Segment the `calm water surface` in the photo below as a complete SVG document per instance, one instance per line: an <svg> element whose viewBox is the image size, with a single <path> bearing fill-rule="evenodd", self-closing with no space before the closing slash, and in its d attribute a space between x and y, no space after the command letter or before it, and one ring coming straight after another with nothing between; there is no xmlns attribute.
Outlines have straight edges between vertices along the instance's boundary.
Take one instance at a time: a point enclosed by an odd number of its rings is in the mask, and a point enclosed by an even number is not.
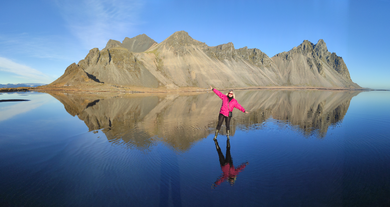
<svg viewBox="0 0 390 207"><path fill-rule="evenodd" d="M0 99L26 99L30 101L10 102L0 102L0 206L309 206L390 206L390 92L281 91L237 91L237 101L251 113L244 114L234 109L230 142L226 137L224 125L216 143L213 139L221 100L212 93L189 95L128 95L118 94L104 95L53 93L2 93ZM228 179L223 173L226 162L235 167L230 170L235 175Z"/></svg>

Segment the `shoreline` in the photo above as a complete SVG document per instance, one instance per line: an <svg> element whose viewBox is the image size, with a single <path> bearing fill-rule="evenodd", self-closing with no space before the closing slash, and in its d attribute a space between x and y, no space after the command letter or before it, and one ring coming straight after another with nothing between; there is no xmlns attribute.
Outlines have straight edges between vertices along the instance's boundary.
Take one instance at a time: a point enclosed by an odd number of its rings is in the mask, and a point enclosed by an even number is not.
<svg viewBox="0 0 390 207"><path fill-rule="evenodd" d="M83 88L63 87L54 87L40 86L38 87L31 87L9 88L0 88L0 93L7 92L25 92L29 91L46 92L64 92L87 93L124 93L128 94L153 93L189 93L187 92L196 93L200 93L209 92L210 89L190 87L185 87L173 89L161 88L154 88L132 87L121 87L117 86L101 87L87 87ZM221 88L215 88L221 91L228 90L306 90L339 91L388 91L390 90L380 89L356 88L338 88L316 87L290 86L255 86L253 87L243 87Z"/></svg>
<svg viewBox="0 0 390 207"><path fill-rule="evenodd" d="M26 92L31 90L33 88L31 87L21 87L17 88L0 88L0 93L7 92Z"/></svg>

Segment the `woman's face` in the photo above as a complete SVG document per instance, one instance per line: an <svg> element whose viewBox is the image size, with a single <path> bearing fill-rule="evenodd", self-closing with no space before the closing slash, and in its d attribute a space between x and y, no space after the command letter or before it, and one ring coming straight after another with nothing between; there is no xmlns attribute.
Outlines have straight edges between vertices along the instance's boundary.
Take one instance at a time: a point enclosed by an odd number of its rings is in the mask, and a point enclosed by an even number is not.
<svg viewBox="0 0 390 207"><path fill-rule="evenodd" d="M228 94L229 97L233 97L233 91L230 91Z"/></svg>

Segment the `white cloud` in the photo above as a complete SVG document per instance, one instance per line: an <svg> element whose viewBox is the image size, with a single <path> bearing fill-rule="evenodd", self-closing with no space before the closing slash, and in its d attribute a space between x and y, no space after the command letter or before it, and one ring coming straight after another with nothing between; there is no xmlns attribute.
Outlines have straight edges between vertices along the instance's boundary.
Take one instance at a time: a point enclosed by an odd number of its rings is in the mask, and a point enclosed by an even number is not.
<svg viewBox="0 0 390 207"><path fill-rule="evenodd" d="M109 39L122 38L130 33L134 29L140 9L142 8L142 4L137 0L69 0L67 1L56 1L63 17L67 23L67 27L71 30L69 31L80 40L85 48L90 49L94 47L103 48ZM120 41L123 39L117 39Z"/></svg>
<svg viewBox="0 0 390 207"><path fill-rule="evenodd" d="M46 95L35 95L36 98L30 101L22 102L14 104L8 105L0 105L0 114L1 114L0 118L0 122L7 120L17 115L25 113L41 106L47 103L50 99L49 100L50 97Z"/></svg>
<svg viewBox="0 0 390 207"><path fill-rule="evenodd" d="M8 59L3 57L0 57L0 71L16 74L19 78L27 80L28 82L49 83L52 81L52 78L41 72L28 66L16 63L11 60Z"/></svg>

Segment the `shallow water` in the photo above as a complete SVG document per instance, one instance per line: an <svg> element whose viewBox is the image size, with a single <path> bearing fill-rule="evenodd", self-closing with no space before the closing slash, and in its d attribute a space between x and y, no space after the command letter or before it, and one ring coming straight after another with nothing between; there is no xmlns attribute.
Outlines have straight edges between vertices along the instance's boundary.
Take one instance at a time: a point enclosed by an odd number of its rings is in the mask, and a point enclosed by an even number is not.
<svg viewBox="0 0 390 207"><path fill-rule="evenodd" d="M158 95L99 95L52 93L2 93L0 99L24 99L29 101L0 103L0 206L248 206L390 206L390 92L363 92L254 90L250 91L237 91L237 100L250 114L243 114L238 109L234 110L229 144L223 126L216 143L213 139L221 100L212 93L189 95L166 94ZM232 169L241 169L231 183L223 175L221 164L227 164L230 153Z"/></svg>

